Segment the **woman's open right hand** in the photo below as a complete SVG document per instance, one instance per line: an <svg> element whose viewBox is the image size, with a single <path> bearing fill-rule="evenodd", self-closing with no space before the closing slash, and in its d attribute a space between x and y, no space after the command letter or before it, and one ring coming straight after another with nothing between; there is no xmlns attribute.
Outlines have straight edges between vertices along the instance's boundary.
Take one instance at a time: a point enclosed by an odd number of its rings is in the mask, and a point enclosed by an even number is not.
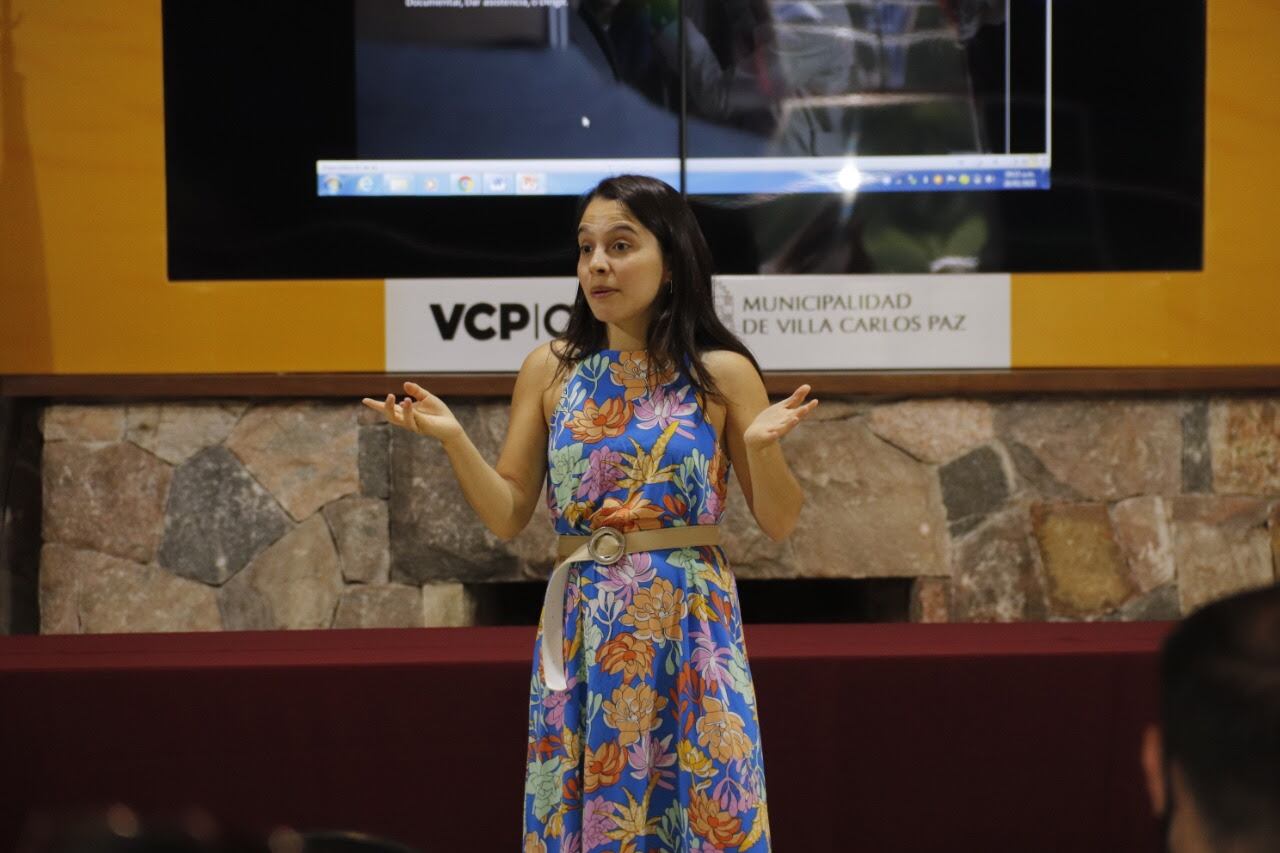
<svg viewBox="0 0 1280 853"><path fill-rule="evenodd" d="M397 405L394 395L388 394L385 400L380 401L365 397L362 401L364 405L374 410L382 412L389 423L416 433L436 438L443 443L447 443L463 435L463 428L445 403L427 390L412 382L406 382L403 387L409 396Z"/></svg>

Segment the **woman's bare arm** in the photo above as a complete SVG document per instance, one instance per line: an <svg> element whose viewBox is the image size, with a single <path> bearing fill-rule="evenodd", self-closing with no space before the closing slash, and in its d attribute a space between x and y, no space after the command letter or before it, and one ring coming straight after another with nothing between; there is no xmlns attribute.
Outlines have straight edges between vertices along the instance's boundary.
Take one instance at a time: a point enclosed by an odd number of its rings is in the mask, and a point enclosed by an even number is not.
<svg viewBox="0 0 1280 853"><path fill-rule="evenodd" d="M704 357L708 368L724 396L726 410L725 437L731 463L737 469L739 482L753 515L766 535L777 542L785 539L795 527L804 499L803 493L790 470L783 455L779 440L816 407L818 400L803 402L810 388L802 386L789 397L771 406L762 381L749 360L739 354L727 351L713 351Z"/></svg>
<svg viewBox="0 0 1280 853"><path fill-rule="evenodd" d="M385 404L365 399L365 405L387 411L387 419L394 424L439 439L466 500L486 527L498 537L507 540L517 535L527 524L537 503L545 474L547 430L543 412L543 396L554 375L557 362L548 345L542 345L527 357L518 374L512 399L508 430L496 464L491 466L440 400L419 386L407 382L406 390L415 397L411 424L409 408L401 406L392 413Z"/></svg>
<svg viewBox="0 0 1280 853"><path fill-rule="evenodd" d="M538 501L546 471L547 428L543 413L543 392L550 383L557 363L548 345L542 345L527 357L518 374L512 399L508 430L496 464L489 466L469 439L444 442L444 448L465 497L487 528L503 540L513 538L526 526Z"/></svg>

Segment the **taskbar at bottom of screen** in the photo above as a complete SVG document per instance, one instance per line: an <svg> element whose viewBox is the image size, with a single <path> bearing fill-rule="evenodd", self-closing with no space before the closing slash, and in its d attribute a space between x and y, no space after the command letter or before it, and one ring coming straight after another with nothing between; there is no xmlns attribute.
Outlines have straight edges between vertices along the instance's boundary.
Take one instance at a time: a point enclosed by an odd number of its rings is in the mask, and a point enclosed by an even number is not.
<svg viewBox="0 0 1280 853"><path fill-rule="evenodd" d="M691 195L777 195L807 193L934 192L1047 189L1051 186L1049 168L990 168L976 169L837 170L742 171L686 172L684 191ZM620 172L596 169L580 171L534 172L432 172L392 171L360 174L322 173L317 174L317 195L325 197L463 197L523 196L578 196L592 189L600 180ZM663 170L636 170L680 187L680 173Z"/></svg>

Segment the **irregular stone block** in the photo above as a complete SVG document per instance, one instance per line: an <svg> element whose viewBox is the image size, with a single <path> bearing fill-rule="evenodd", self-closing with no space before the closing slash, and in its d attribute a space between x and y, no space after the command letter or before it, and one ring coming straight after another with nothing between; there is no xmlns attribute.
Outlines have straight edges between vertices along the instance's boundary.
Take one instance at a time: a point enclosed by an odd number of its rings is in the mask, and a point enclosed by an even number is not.
<svg viewBox="0 0 1280 853"><path fill-rule="evenodd" d="M265 551L222 587L219 594L219 604L227 629L267 628L308 629L330 627L343 588L337 554L323 516L313 515Z"/></svg>
<svg viewBox="0 0 1280 853"><path fill-rule="evenodd" d="M1032 530L1026 507L1016 505L995 516L954 544L952 550L952 618L956 621L969 622L1043 620L1047 615L1043 580L1037 554L1032 545Z"/></svg>
<svg viewBox="0 0 1280 853"><path fill-rule="evenodd" d="M900 402L874 407L867 420L868 426L876 435L921 461L936 464L944 463L992 439L994 435L994 417L991 405L987 402L949 399L921 399Z"/></svg>
<svg viewBox="0 0 1280 853"><path fill-rule="evenodd" d="M358 453L356 410L349 404L302 402L285 405L265 405L251 408L242 418L225 443L295 520L304 520L323 505L359 490Z"/></svg>
<svg viewBox="0 0 1280 853"><path fill-rule="evenodd" d="M1072 502L1084 500L1079 492L1056 479L1030 448L1016 441L1008 441L1005 445L1009 458L1019 479L1014 486L1014 492L1027 492L1042 499Z"/></svg>
<svg viewBox="0 0 1280 853"><path fill-rule="evenodd" d="M934 470L877 438L861 420L809 422L786 437L785 452L807 500L793 535L781 544L770 541L759 528L733 488L725 524L725 545L735 571L746 577L896 577L945 576L949 573L948 540L940 491Z"/></svg>
<svg viewBox="0 0 1280 853"><path fill-rule="evenodd" d="M386 500L390 492L389 480L390 462L389 456L390 444L389 430L393 428L385 424L374 426L360 426L358 434L358 466L361 494Z"/></svg>
<svg viewBox="0 0 1280 853"><path fill-rule="evenodd" d="M79 581L80 575L78 554L101 556L96 552L86 551L54 543L44 544L41 550L38 578L38 597L40 634L82 634L79 611Z"/></svg>
<svg viewBox="0 0 1280 853"><path fill-rule="evenodd" d="M243 405L209 402L179 403L170 403L129 406L126 411L126 438L170 464L179 465L204 448L219 444L226 439L239 419Z"/></svg>
<svg viewBox="0 0 1280 853"><path fill-rule="evenodd" d="M976 449L940 467L938 473L944 503L952 535L959 535L975 527L984 517L1001 508L1011 495L1004 457L989 445Z"/></svg>
<svg viewBox="0 0 1280 853"><path fill-rule="evenodd" d="M951 580L941 578L919 578L914 581L911 595L910 618L913 623L938 624L950 622L951 594Z"/></svg>
<svg viewBox="0 0 1280 853"><path fill-rule="evenodd" d="M349 496L325 506L323 513L336 543L343 578L347 581L371 584L385 583L389 580L390 552L387 502L376 498Z"/></svg>
<svg viewBox="0 0 1280 853"><path fill-rule="evenodd" d="M506 543L507 550L517 558L522 578L547 578L556 563L555 559L557 538L549 510L547 509L545 489L535 508L531 520L518 535Z"/></svg>
<svg viewBox="0 0 1280 853"><path fill-rule="evenodd" d="M1269 522L1271 504L1267 499L1247 496L1223 496L1195 495L1170 498L1172 518L1176 525L1195 523L1242 529L1262 528Z"/></svg>
<svg viewBox="0 0 1280 853"><path fill-rule="evenodd" d="M290 526L288 518L275 501L249 474L235 456L223 446L214 446L192 457L175 472L165 515L163 540L157 557L161 565L179 575L212 584L221 584L241 569L266 547L280 538Z"/></svg>
<svg viewBox="0 0 1280 853"><path fill-rule="evenodd" d="M333 628L402 628L423 626L424 613L421 589L415 587L395 584L385 585L352 585L344 588L334 619Z"/></svg>
<svg viewBox="0 0 1280 853"><path fill-rule="evenodd" d="M154 559L163 527L165 503L173 470L155 457L131 444L121 443L97 447L73 442L54 442L45 445L43 461L43 527L45 540L75 546L144 562Z"/></svg>
<svg viewBox="0 0 1280 853"><path fill-rule="evenodd" d="M773 542L760 529L751 512L735 476L731 470L728 497L720 524L722 546L732 571L739 577L749 579L773 579L803 577L806 571L797 561L794 551L796 533L782 542ZM806 496L806 503L802 510L801 517L816 511L812 496Z"/></svg>
<svg viewBox="0 0 1280 853"><path fill-rule="evenodd" d="M1106 617L1107 621L1174 621L1181 617L1178 592L1175 584L1168 584L1130 600L1118 610Z"/></svg>
<svg viewBox="0 0 1280 853"><path fill-rule="evenodd" d="M806 423L814 423L822 421L851 420L868 414L873 409L873 403L862 397L848 398L824 397L820 406L806 419Z"/></svg>
<svg viewBox="0 0 1280 853"><path fill-rule="evenodd" d="M522 575L521 562L510 547L483 526L463 495L446 456L438 441L397 428L391 431L391 486L390 509L392 581L414 585L436 581L455 580L472 582L519 579ZM492 463L496 460L506 431L507 417L506 406L450 401L450 407L482 455Z"/></svg>
<svg viewBox="0 0 1280 853"><path fill-rule="evenodd" d="M1031 507L1031 519L1048 582L1049 600L1053 614L1071 617L1099 616L1126 601L1134 592L1128 577L1124 557L1112 534L1107 508L1099 504L1036 504Z"/></svg>
<svg viewBox="0 0 1280 853"><path fill-rule="evenodd" d="M270 605L265 597L248 587L233 587L229 589L224 586L218 593L218 605L224 630L272 630L278 627Z"/></svg>
<svg viewBox="0 0 1280 853"><path fill-rule="evenodd" d="M1107 501L1143 494L1178 494L1181 486L1181 418L1186 405L1175 401L1112 400L1101 401L1089 400L1020 402L1000 406L996 418L998 436L1029 448L1053 478L1071 488L1086 500Z"/></svg>
<svg viewBox="0 0 1280 853"><path fill-rule="evenodd" d="M99 553L50 543L42 549L40 575L41 633L85 633L212 631L221 628L215 590L201 583L176 577L153 564L142 564Z"/></svg>
<svg viewBox="0 0 1280 853"><path fill-rule="evenodd" d="M1129 575L1138 593L1144 594L1172 584L1175 578L1175 568L1170 504L1165 498L1157 496L1141 496L1118 502L1110 507L1111 528L1116 541L1125 557Z"/></svg>
<svg viewBox="0 0 1280 853"><path fill-rule="evenodd" d="M1270 508L1268 501L1252 498L1201 496L1186 496L1173 499L1174 549L1181 609L1186 615L1205 604L1235 592L1268 584L1274 581L1271 541L1267 525Z"/></svg>
<svg viewBox="0 0 1280 853"><path fill-rule="evenodd" d="M476 602L465 586L459 583L439 583L422 586L423 624L429 627L465 627L475 624Z"/></svg>
<svg viewBox="0 0 1280 853"><path fill-rule="evenodd" d="M1280 399L1225 398L1212 401L1209 411L1209 439L1211 450L1214 491L1220 494L1280 495Z"/></svg>
<svg viewBox="0 0 1280 853"><path fill-rule="evenodd" d="M1182 490L1187 493L1208 493L1213 491L1213 476L1209 432L1209 408L1207 400L1200 400L1191 403L1182 419Z"/></svg>
<svg viewBox="0 0 1280 853"><path fill-rule="evenodd" d="M41 419L41 430L46 442L65 441L88 443L109 443L121 441L124 433L125 420L124 407L116 405L90 405L56 404L46 408Z"/></svg>

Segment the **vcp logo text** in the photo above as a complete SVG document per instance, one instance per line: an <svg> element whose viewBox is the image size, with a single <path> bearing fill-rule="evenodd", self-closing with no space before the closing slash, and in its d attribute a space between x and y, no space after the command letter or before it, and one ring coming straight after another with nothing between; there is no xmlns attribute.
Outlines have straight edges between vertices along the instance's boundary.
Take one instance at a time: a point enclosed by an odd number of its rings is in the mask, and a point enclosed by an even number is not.
<svg viewBox="0 0 1280 853"><path fill-rule="evenodd" d="M484 341L494 339L508 340L515 334L531 328L534 340L545 336L554 338L563 332L571 310L571 305L559 303L548 306L544 311L538 303L530 304L511 302L497 303L479 302L470 304L456 303L450 305L431 303L430 310L442 340L453 341L460 329L474 340Z"/></svg>

